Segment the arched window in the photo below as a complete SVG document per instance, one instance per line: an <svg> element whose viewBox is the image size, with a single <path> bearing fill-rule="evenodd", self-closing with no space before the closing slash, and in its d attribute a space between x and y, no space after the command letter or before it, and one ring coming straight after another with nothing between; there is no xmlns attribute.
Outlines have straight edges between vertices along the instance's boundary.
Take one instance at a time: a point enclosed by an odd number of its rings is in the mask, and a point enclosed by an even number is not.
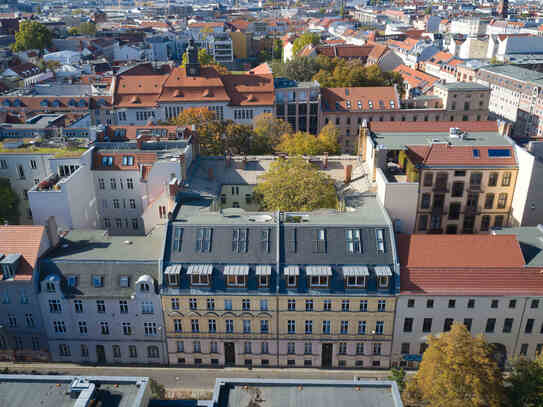
<svg viewBox="0 0 543 407"><path fill-rule="evenodd" d="M150 291L150 287L148 283L147 282L144 282L140 283L140 291L146 292Z"/></svg>

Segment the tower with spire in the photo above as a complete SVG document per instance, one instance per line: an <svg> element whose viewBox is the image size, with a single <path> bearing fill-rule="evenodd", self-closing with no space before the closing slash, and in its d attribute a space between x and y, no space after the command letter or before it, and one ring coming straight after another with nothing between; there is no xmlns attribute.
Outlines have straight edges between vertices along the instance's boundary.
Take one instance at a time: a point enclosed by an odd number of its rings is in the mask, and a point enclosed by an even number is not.
<svg viewBox="0 0 543 407"><path fill-rule="evenodd" d="M190 39L188 46L186 50L187 54L186 75L188 76L195 77L200 76L200 72L201 68L198 58L198 50L193 39Z"/></svg>

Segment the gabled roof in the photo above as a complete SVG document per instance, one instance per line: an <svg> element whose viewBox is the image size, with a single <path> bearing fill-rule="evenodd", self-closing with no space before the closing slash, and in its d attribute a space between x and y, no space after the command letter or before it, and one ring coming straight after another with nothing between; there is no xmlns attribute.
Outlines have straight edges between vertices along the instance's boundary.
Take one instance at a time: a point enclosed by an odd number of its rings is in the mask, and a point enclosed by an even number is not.
<svg viewBox="0 0 543 407"><path fill-rule="evenodd" d="M517 164L514 151L512 146L454 146L444 143L438 143L428 146L424 159L419 163L430 166L482 166L486 165L491 166L514 166ZM492 156L492 151L499 151L498 156Z"/></svg>
<svg viewBox="0 0 543 407"><path fill-rule="evenodd" d="M0 253L5 255L18 253L22 255L19 262L19 266L14 278L16 280L31 280L34 268L40 254L41 244L44 237L45 230L45 226L0 226Z"/></svg>
<svg viewBox="0 0 543 407"><path fill-rule="evenodd" d="M396 67L393 71L400 73L405 82L407 82L411 88L419 88L424 91L428 90L436 83L441 79L428 74L414 69L402 64Z"/></svg>

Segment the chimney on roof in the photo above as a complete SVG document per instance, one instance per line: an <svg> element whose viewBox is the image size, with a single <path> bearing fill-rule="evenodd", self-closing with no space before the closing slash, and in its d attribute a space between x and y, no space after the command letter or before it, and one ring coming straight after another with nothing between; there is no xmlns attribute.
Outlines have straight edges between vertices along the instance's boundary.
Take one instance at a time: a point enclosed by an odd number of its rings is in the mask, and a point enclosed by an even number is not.
<svg viewBox="0 0 543 407"><path fill-rule="evenodd" d="M59 242L58 228L56 222L55 218L54 216L50 216L47 220L45 226L46 231L49 241L51 249L52 248L57 246Z"/></svg>
<svg viewBox="0 0 543 407"><path fill-rule="evenodd" d="M344 183L347 184L351 182L352 176L352 164L349 164L345 166L345 174Z"/></svg>
<svg viewBox="0 0 543 407"><path fill-rule="evenodd" d="M325 152L324 155L324 169L327 169L328 167L328 152Z"/></svg>
<svg viewBox="0 0 543 407"><path fill-rule="evenodd" d="M213 168L211 167L209 167L208 170L208 180L211 181L212 181L214 176L213 172Z"/></svg>

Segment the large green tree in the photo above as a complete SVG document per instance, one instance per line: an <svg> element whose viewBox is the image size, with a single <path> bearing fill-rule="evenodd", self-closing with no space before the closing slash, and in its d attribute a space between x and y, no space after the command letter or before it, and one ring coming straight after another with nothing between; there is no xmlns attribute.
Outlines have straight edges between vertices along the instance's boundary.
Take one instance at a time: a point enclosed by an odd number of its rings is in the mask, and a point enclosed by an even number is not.
<svg viewBox="0 0 543 407"><path fill-rule="evenodd" d="M270 113L262 113L254 118L253 123L253 128L255 133L251 145L251 154L271 154L280 142L283 135L292 133L292 129L289 123L281 119L276 118Z"/></svg>
<svg viewBox="0 0 543 407"><path fill-rule="evenodd" d="M277 210L286 211L310 211L322 208L335 208L337 204L337 196L333 181L330 177L317 169L301 157L291 157L293 158L275 160L267 171L260 177L259 182L255 188L255 194L263 209L273 211Z"/></svg>
<svg viewBox="0 0 543 407"><path fill-rule="evenodd" d="M96 29L96 24L95 24L91 22L84 22L79 25L80 26L74 27L72 27L68 32L72 35L95 35L97 30Z"/></svg>
<svg viewBox="0 0 543 407"><path fill-rule="evenodd" d="M293 55L297 55L299 51L300 51L306 46L310 44L315 45L319 44L320 40L320 36L318 34L310 32L304 32L300 37L296 38L293 44Z"/></svg>
<svg viewBox="0 0 543 407"><path fill-rule="evenodd" d="M518 359L513 363L513 367L511 373L507 379L506 391L508 396L508 407L543 407L543 353L539 353L534 360L523 358Z"/></svg>
<svg viewBox="0 0 543 407"><path fill-rule="evenodd" d="M286 153L290 155L321 155L325 153L336 154L339 152L338 135L339 133L336 127L331 123L322 128L318 136L315 136L305 132L297 132L293 134L286 133L281 136L281 141L275 148L276 151Z"/></svg>
<svg viewBox="0 0 543 407"><path fill-rule="evenodd" d="M15 52L33 49L43 50L51 45L52 39L52 34L46 26L36 21L25 20L19 23L19 31L15 33L15 43L12 44L12 48Z"/></svg>
<svg viewBox="0 0 543 407"><path fill-rule="evenodd" d="M416 375L408 380L404 394L408 406L457 407L500 407L505 400L502 374L492 355L492 348L486 341L483 336L473 337L462 323L455 322L449 332L443 333L436 337L430 336L429 345L424 355Z"/></svg>
<svg viewBox="0 0 543 407"><path fill-rule="evenodd" d="M200 64L203 65L210 65L214 63L215 62L212 56L208 53L206 49L202 48L198 50L198 59ZM188 54L186 51L183 55L182 62L182 66L185 66L188 62Z"/></svg>
<svg viewBox="0 0 543 407"><path fill-rule="evenodd" d="M6 221L11 224L18 224L20 215L18 209L19 199L17 195L11 188L9 180L4 178L0 178L0 223L2 224Z"/></svg>

